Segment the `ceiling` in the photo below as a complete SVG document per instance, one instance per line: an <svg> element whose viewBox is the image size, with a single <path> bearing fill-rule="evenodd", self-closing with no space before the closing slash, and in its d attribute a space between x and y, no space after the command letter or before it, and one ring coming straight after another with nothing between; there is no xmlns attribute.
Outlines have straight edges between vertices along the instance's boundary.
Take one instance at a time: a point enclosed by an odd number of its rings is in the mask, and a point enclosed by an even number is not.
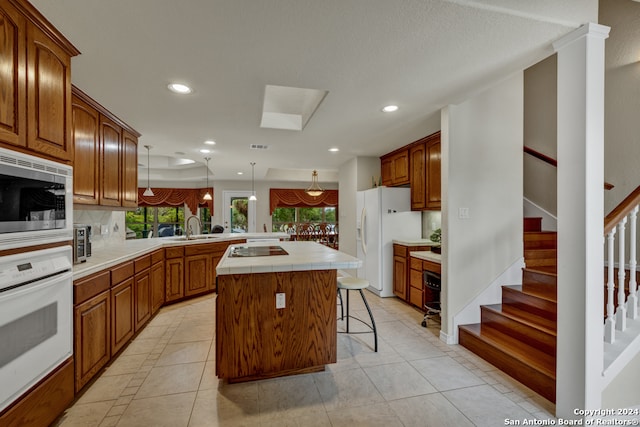
<svg viewBox="0 0 640 427"><path fill-rule="evenodd" d="M479 89L535 63L552 53L550 43L583 23L597 21L597 0L365 0L55 0L30 0L82 53L72 60L72 82L143 135L139 141L141 185L147 182L147 155L144 145L151 145L151 181L155 186L162 182L204 183L206 171L204 158L208 155L211 180L251 180L251 162L255 162L255 180L310 180L312 168L319 170L320 182L337 181L338 166L357 156L379 156L431 133L440 107L460 102ZM313 89L328 92L301 131L260 128L266 85ZM171 81L189 85L194 92L179 96L166 88ZM390 103L400 107L395 113L382 113L381 108ZM196 160L192 165L180 165L180 159ZM268 146L266 150L250 149L251 144ZM214 147L204 146L204 140L216 140ZM198 150L209 147L212 153L205 155Z"/></svg>

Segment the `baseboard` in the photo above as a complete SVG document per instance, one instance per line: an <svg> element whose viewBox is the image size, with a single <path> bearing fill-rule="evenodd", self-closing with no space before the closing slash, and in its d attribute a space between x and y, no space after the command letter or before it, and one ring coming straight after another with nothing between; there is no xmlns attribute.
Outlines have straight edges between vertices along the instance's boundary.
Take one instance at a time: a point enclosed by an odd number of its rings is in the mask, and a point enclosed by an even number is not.
<svg viewBox="0 0 640 427"><path fill-rule="evenodd" d="M439 339L449 345L456 344L457 344L457 334L454 336L446 334L445 332L441 330L440 332Z"/></svg>

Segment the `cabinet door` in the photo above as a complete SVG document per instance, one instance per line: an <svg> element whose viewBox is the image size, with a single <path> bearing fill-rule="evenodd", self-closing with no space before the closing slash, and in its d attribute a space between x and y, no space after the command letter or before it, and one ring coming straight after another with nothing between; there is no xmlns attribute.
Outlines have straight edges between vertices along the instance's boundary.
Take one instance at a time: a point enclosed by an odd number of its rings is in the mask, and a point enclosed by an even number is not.
<svg viewBox="0 0 640 427"><path fill-rule="evenodd" d="M127 131L123 131L122 142L122 153L123 157L122 162L122 207L137 207L138 183L138 145L137 138Z"/></svg>
<svg viewBox="0 0 640 427"><path fill-rule="evenodd" d="M397 256L394 256L393 273L393 291L395 295L402 299L406 301L407 297L407 277L406 258Z"/></svg>
<svg viewBox="0 0 640 427"><path fill-rule="evenodd" d="M410 183L409 170L409 157L408 150L404 150L393 157L393 164L392 168L393 172L393 185L404 185Z"/></svg>
<svg viewBox="0 0 640 427"><path fill-rule="evenodd" d="M99 131L99 114L95 109L76 97L73 97L72 108L72 137L74 144L74 156L73 183L74 203L89 205L97 205L99 201L99 168L100 162Z"/></svg>
<svg viewBox="0 0 640 427"><path fill-rule="evenodd" d="M99 294L74 308L74 350L75 372L75 389L77 393L110 359L110 317L111 313L110 290Z"/></svg>
<svg viewBox="0 0 640 427"><path fill-rule="evenodd" d="M133 283L134 279L130 278L115 286L111 290L111 305L112 311L111 315L112 329L112 354L116 354L129 340L133 336L134 330L134 296Z"/></svg>
<svg viewBox="0 0 640 427"><path fill-rule="evenodd" d="M165 261L166 266L165 287L165 301L170 302L184 297L184 258L172 258Z"/></svg>
<svg viewBox="0 0 640 427"><path fill-rule="evenodd" d="M426 208L426 190L425 151L425 145L423 142L409 148L410 174L411 204L411 210L422 210Z"/></svg>
<svg viewBox="0 0 640 427"><path fill-rule="evenodd" d="M135 332L142 328L146 322L151 318L151 294L150 271L151 270L147 269L135 275L134 293L135 311L135 323L134 328Z"/></svg>
<svg viewBox="0 0 640 427"><path fill-rule="evenodd" d="M210 289L211 278L207 277L211 275L211 256L205 254L201 255L185 256L185 296L189 296L205 292Z"/></svg>
<svg viewBox="0 0 640 427"><path fill-rule="evenodd" d="M100 204L106 206L121 206L121 184L120 180L121 174L121 141L122 129L114 122L100 114L100 145L101 149L100 182Z"/></svg>
<svg viewBox="0 0 640 427"><path fill-rule="evenodd" d="M441 146L439 133L437 139L428 143L426 147L427 177L427 198L426 207L430 209L441 209Z"/></svg>
<svg viewBox="0 0 640 427"><path fill-rule="evenodd" d="M29 148L45 155L66 161L71 161L73 157L73 145L71 139L71 58L65 51L56 44L41 30L34 25L27 25L27 79L28 121L29 125L27 144Z"/></svg>
<svg viewBox="0 0 640 427"><path fill-rule="evenodd" d="M383 186L393 186L393 170L392 172L393 163L391 158L381 158L381 181Z"/></svg>
<svg viewBox="0 0 640 427"><path fill-rule="evenodd" d="M164 262L159 262L151 266L150 278L151 282L151 304L152 314L155 314L158 310L164 303L165 299L165 279Z"/></svg>
<svg viewBox="0 0 640 427"><path fill-rule="evenodd" d="M26 90L26 66L25 29L26 23L24 17L18 13L8 2L3 2L0 11L0 141L13 145L26 147L26 137L27 133L26 120L27 103Z"/></svg>

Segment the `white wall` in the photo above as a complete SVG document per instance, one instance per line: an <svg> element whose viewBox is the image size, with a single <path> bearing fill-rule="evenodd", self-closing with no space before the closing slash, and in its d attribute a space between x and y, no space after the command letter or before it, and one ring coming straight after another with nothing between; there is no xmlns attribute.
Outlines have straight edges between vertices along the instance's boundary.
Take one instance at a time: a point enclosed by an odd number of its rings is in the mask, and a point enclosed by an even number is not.
<svg viewBox="0 0 640 427"><path fill-rule="evenodd" d="M449 342L457 341L457 326L453 319L470 301L482 292L497 278L514 265L522 257L523 189L523 151L523 73L518 73L460 104L447 107L442 111L442 189L443 201L442 218L443 240L443 308L442 331L443 339ZM459 219L459 209L468 209L469 219Z"/></svg>

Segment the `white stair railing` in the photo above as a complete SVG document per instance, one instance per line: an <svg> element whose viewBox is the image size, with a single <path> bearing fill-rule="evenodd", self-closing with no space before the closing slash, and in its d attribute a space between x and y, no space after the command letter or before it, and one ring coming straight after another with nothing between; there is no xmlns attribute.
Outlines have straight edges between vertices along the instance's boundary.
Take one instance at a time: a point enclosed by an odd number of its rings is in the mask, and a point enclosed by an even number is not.
<svg viewBox="0 0 640 427"><path fill-rule="evenodd" d="M610 230L606 236L607 253L606 257L607 265L607 281L606 286L607 298L604 339L608 344L616 341L616 331L624 331L627 326L627 318L638 319L638 287L636 279L637 262L636 257L636 246L637 242L636 227L637 216L640 206L636 203L627 215L621 218ZM628 298L626 291L625 283L626 279L626 264L625 253L628 241L629 257L628 263L629 273ZM616 238L619 252L615 254ZM617 284L614 279L617 267ZM613 301L617 295L617 306ZM618 285L617 294L614 287ZM627 231L627 222L629 226Z"/></svg>

